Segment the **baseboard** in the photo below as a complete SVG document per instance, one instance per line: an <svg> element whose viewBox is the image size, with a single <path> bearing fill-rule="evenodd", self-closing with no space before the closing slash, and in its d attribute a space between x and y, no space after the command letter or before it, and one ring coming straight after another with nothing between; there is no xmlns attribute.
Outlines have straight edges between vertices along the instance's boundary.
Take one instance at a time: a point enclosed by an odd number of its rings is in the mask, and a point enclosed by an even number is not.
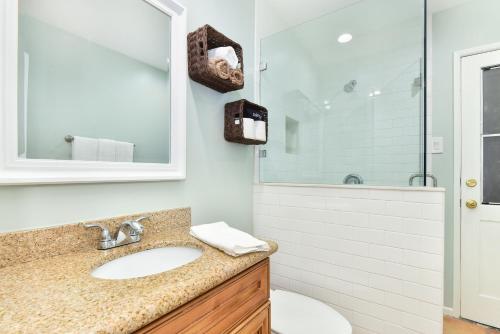
<svg viewBox="0 0 500 334"><path fill-rule="evenodd" d="M444 306L446 307L443 307L443 314L449 316L457 318L459 318L459 314L457 314L453 308Z"/></svg>

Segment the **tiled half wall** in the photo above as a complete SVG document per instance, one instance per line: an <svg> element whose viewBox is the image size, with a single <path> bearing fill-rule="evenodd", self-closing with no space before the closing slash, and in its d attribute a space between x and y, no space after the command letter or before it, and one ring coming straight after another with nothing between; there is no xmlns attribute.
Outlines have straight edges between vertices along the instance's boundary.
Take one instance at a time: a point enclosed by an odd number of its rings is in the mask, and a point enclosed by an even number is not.
<svg viewBox="0 0 500 334"><path fill-rule="evenodd" d="M279 251L271 258L271 277L272 287L294 291L323 301L332 306L353 324L354 334L442 334L444 238L444 190L434 188L367 188L266 185L254 185L254 233L261 238L276 240L279 244Z"/></svg>

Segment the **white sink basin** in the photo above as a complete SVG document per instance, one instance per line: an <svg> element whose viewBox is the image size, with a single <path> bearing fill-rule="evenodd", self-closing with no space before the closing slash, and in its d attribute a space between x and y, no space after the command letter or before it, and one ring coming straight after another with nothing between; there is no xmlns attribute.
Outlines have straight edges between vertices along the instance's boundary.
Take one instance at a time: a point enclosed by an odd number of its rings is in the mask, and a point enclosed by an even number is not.
<svg viewBox="0 0 500 334"><path fill-rule="evenodd" d="M160 273L180 267L197 259L202 255L202 250L196 248L184 247L167 247L152 249L124 256L104 264L92 271L91 275L96 278L114 280L144 277Z"/></svg>

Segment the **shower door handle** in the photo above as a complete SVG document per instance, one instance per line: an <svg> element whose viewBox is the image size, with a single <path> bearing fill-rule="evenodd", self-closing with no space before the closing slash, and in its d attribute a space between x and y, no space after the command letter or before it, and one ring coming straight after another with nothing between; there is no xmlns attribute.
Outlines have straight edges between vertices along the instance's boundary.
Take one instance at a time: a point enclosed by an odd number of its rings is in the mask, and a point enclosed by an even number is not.
<svg viewBox="0 0 500 334"><path fill-rule="evenodd" d="M438 186L438 182L436 177L432 174L426 174L428 175L420 174L413 174L409 179L409 186L412 187L415 179L418 178L431 178L433 182L433 187L437 187Z"/></svg>

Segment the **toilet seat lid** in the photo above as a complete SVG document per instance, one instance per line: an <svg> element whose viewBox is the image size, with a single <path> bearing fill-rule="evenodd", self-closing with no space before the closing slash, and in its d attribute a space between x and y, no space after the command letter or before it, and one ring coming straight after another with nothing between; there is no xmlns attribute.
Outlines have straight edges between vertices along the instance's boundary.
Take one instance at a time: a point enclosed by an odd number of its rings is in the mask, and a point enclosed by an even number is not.
<svg viewBox="0 0 500 334"><path fill-rule="evenodd" d="M348 321L331 307L317 300L295 293L279 290L273 290L271 293L271 326L273 331L279 334L302 334L306 333L323 334L352 334L352 328Z"/></svg>

